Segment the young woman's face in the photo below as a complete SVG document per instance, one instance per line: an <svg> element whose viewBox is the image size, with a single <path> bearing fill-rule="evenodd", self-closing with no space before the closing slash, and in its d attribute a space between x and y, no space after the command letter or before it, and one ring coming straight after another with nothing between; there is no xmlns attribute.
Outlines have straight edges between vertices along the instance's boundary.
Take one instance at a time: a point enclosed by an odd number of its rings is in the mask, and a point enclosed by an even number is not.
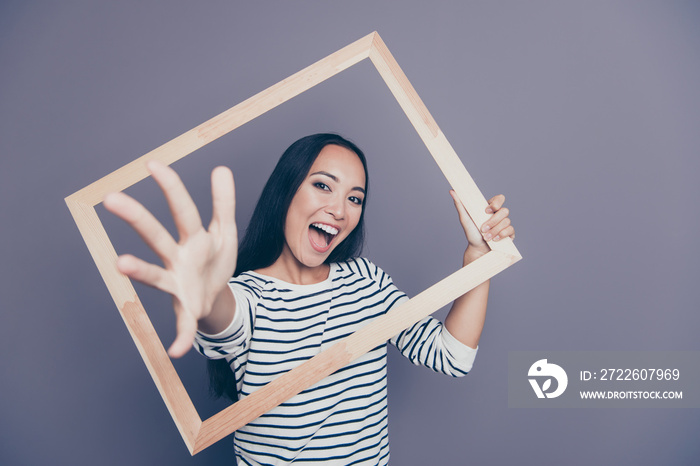
<svg viewBox="0 0 700 466"><path fill-rule="evenodd" d="M283 253L290 253L306 267L315 267L323 264L334 248L350 234L359 222L365 195L365 172L361 161L353 151L341 146L330 144L322 149L292 200L287 213L285 225L285 238L286 242Z"/></svg>

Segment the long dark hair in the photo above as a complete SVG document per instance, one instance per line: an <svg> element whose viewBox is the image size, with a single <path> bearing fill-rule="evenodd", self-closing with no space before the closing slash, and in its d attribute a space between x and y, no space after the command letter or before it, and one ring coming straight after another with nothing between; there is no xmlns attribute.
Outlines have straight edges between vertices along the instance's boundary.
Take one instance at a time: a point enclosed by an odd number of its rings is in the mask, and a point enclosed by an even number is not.
<svg viewBox="0 0 700 466"><path fill-rule="evenodd" d="M323 148L331 144L347 148L357 154L364 168L365 176L365 192L369 191L369 181L366 160L364 154L355 144L336 134L328 133L321 133L304 137L293 143L282 155L263 189L243 238L239 244L238 258L234 277L244 272L270 266L278 259L282 252L285 240L284 229L287 212L294 196L309 172L314 162ZM216 398L225 397L237 402L238 396L235 376L225 359L208 361L211 394ZM367 193L362 206L362 211L358 224L345 240L336 246L324 263L329 263L347 260L360 254L364 241L364 215Z"/></svg>

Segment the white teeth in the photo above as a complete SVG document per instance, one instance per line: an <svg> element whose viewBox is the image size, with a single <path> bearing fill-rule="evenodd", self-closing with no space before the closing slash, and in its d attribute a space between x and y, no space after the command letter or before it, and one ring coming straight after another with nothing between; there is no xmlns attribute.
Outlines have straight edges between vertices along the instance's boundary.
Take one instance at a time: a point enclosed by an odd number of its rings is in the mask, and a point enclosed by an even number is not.
<svg viewBox="0 0 700 466"><path fill-rule="evenodd" d="M315 223L311 225L326 232L334 236L338 234L339 230L331 226L320 223Z"/></svg>

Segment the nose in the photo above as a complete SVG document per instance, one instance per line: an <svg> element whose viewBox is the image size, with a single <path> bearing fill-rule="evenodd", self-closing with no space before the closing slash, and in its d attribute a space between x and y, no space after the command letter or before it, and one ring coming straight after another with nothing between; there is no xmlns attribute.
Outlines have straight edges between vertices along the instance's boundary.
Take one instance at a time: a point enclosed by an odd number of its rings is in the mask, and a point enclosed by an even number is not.
<svg viewBox="0 0 700 466"><path fill-rule="evenodd" d="M344 219L346 206L345 205L344 198L341 196L333 196L333 198L329 200L325 210L328 214L332 215L336 220L340 220Z"/></svg>

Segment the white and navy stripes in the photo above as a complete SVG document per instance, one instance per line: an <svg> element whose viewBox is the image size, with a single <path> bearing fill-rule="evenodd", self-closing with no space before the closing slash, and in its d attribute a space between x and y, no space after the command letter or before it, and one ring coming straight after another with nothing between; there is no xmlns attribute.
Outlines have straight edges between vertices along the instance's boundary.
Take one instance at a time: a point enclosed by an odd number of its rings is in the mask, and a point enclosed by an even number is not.
<svg viewBox="0 0 700 466"><path fill-rule="evenodd" d="M230 285L236 300L237 309L233 321L227 330L217 335L198 334L195 345L199 352L212 359L226 358L234 372L240 399L324 350L408 298L395 287L389 276L368 260L359 258L332 265L328 279L314 285L294 285L252 272L246 272L231 280ZM386 386L386 344L383 344L237 431L234 437L234 445L239 464L264 465L293 464L387 464L389 455ZM449 334L436 319L426 318L390 340L412 362L451 376L463 376L470 370L476 351L461 344Z"/></svg>

